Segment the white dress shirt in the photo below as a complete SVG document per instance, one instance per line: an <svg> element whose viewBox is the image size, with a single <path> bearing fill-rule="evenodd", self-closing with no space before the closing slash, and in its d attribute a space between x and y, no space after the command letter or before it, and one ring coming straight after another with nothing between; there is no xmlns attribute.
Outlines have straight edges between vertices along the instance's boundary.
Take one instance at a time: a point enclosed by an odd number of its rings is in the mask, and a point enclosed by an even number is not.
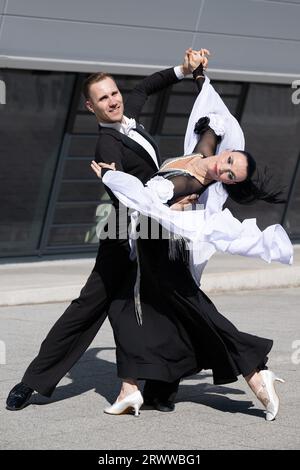
<svg viewBox="0 0 300 470"><path fill-rule="evenodd" d="M118 123L104 123L100 122L101 127L107 127L112 128L125 135L126 135L143 147L151 157L155 163L157 168L159 168L159 166L155 150L148 140L141 135L141 134L136 131L136 123L135 119L124 116L123 117L122 123L116 122Z"/></svg>

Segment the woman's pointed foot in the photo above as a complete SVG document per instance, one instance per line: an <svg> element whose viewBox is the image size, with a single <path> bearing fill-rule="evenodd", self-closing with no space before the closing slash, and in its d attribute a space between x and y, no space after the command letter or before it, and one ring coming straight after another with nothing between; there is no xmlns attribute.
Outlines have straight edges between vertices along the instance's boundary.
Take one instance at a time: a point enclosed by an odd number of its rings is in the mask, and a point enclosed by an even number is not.
<svg viewBox="0 0 300 470"><path fill-rule="evenodd" d="M257 397L265 407L266 411L266 420L271 421L275 419L279 409L279 398L276 392L275 387L275 382L277 381L282 383L286 382L284 380L276 376L273 371L267 370L260 370L259 374L262 380L262 384L256 393Z"/></svg>
<svg viewBox="0 0 300 470"><path fill-rule="evenodd" d="M122 414L131 413L134 411L134 416L139 416L139 410L143 403L143 398L141 392L138 390L128 395L121 400L117 401L112 405L104 409L104 412L108 414L118 415Z"/></svg>

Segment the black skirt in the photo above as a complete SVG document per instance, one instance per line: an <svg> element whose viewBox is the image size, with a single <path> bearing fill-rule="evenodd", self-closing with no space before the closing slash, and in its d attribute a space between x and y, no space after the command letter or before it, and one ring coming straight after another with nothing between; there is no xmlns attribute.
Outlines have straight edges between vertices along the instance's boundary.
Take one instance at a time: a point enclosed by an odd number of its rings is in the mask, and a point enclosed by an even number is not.
<svg viewBox="0 0 300 470"><path fill-rule="evenodd" d="M196 284L183 257L172 261L169 257L169 241L165 239L151 240L138 239L138 245L141 275L140 292L143 321L142 326L138 325L135 313L133 291L136 275L129 276L124 282L112 302L109 316L115 337L118 374L119 378L151 379L172 382L178 379L198 372L203 369L212 369L214 384L224 384L236 381L239 374L246 376L256 369L263 369L267 361L267 355L272 347L273 341L239 331L232 323L219 313L213 303Z"/></svg>

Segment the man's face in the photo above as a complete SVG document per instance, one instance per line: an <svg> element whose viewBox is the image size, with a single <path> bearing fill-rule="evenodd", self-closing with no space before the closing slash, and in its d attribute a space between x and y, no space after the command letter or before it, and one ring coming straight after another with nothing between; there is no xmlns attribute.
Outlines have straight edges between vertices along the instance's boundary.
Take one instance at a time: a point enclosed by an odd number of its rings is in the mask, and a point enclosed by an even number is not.
<svg viewBox="0 0 300 470"><path fill-rule="evenodd" d="M86 106L90 111L94 113L98 121L105 123L113 123L122 121L124 111L123 98L115 82L110 78L108 77L100 81L92 84L89 89L90 99L86 101Z"/></svg>

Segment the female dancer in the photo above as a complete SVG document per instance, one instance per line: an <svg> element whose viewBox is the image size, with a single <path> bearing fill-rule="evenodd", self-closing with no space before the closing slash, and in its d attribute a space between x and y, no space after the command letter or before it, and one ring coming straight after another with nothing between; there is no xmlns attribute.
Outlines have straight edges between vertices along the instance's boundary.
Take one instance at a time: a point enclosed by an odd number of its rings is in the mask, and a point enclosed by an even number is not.
<svg viewBox="0 0 300 470"><path fill-rule="evenodd" d="M279 401L274 388L274 380L281 380L272 372L265 369L268 354L272 346L272 341L238 331L230 322L217 311L213 304L199 288L190 270L186 251L178 250L177 256L170 255L170 242L166 239L139 239L136 243L139 269L137 279L127 279L112 305L111 320L117 346L118 375L124 379L130 377L135 391L126 397L121 397L105 411L115 415L134 407L136 416L143 400L136 383L137 379L153 379L171 382L204 369L212 369L214 384L223 384L236 381L238 375L242 374L253 391L266 408L267 421L274 419L278 411ZM220 200L224 203L224 196L216 191L207 198L215 200L202 211L181 212L171 211L165 204L171 204L179 197L194 193L201 194L216 181L225 183L227 190L234 186L233 198L242 200L263 199L269 202L278 202L278 193L269 194L262 185L255 184L251 179L255 169L255 162L250 155L242 151L225 151L204 159L202 153L165 162L159 172L145 187L131 175L113 171L113 165L92 163L93 170L123 203L144 215L157 220L172 233L183 237L194 244L198 243L205 252L198 264L203 266L211 255L212 249L261 257L269 261L275 259L284 262L292 262L292 247L282 227L277 225L260 232L253 221L238 222L228 210L220 211ZM201 124L198 152L201 142L207 147L212 140L211 152L218 145L217 126L212 123L214 117L212 112L210 118L210 129L203 129L203 122L207 126L209 120L198 122L197 133ZM133 316L134 307L137 313L138 323ZM106 169L105 175L101 175L101 167Z"/></svg>

